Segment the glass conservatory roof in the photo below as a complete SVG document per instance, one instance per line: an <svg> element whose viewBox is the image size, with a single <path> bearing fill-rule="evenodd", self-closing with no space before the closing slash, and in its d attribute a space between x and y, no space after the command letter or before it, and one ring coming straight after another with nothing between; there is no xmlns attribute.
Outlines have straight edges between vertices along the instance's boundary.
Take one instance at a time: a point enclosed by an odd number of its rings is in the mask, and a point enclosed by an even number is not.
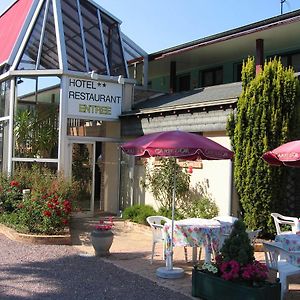
<svg viewBox="0 0 300 300"><path fill-rule="evenodd" d="M126 60L141 56L140 48L128 39L124 39L120 29L120 21L91 0L17 0L0 18L0 44L6 46L0 50L0 71L6 63L11 69L24 70L37 70L60 69L81 72L94 72L98 74L128 77ZM29 12L32 7L33 11L30 16ZM30 17L26 22L26 16ZM23 26L27 26L24 31ZM12 48L17 45L17 49Z"/></svg>

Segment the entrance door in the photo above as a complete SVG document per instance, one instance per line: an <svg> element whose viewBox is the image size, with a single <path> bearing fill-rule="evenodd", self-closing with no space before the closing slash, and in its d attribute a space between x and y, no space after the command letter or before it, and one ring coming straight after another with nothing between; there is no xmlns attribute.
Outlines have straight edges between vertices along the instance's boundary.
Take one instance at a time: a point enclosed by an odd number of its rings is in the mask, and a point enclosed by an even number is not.
<svg viewBox="0 0 300 300"><path fill-rule="evenodd" d="M72 143L71 146L72 159L71 163L72 167L72 178L80 183L80 191L78 195L78 201L77 205L81 212L94 212L94 188L95 166L95 143Z"/></svg>

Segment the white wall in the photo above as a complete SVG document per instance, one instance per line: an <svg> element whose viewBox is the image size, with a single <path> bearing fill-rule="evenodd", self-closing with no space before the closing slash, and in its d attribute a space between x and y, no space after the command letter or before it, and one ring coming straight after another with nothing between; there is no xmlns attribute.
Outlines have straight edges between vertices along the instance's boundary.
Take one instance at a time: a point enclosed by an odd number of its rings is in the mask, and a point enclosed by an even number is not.
<svg viewBox="0 0 300 300"><path fill-rule="evenodd" d="M230 215L231 201L231 188L232 184L231 180L232 164L231 160L221 160L213 161L203 160L203 169L198 169L194 168L191 177L191 185L194 186L199 182L203 182L204 181L208 183L208 191L211 195L212 198L216 203L219 209L219 215ZM205 136L211 139L225 147L231 149L229 137L225 136L225 132L216 132L218 133L205 134ZM150 192L146 190L145 200L145 204L151 205L155 208L158 208L159 203L157 203ZM188 161L186 165L189 165Z"/></svg>

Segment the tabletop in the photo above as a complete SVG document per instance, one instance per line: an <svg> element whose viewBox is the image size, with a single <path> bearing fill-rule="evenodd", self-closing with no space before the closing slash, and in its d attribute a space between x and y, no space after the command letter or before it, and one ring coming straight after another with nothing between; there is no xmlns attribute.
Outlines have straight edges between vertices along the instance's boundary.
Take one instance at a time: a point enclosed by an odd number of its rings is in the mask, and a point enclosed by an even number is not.
<svg viewBox="0 0 300 300"><path fill-rule="evenodd" d="M275 237L275 241L278 242L280 242L282 244L282 248L289 251L300 251L300 235L296 234L281 234L283 235L278 235Z"/></svg>
<svg viewBox="0 0 300 300"><path fill-rule="evenodd" d="M212 253L213 251L217 252L221 246L222 240L222 235L229 234L232 228L232 223L220 222L216 220L209 219L193 218L181 220L174 222L173 241L173 246L183 246L200 247L204 246L208 252ZM172 226L170 222L164 224L164 232L167 236L166 240L171 237Z"/></svg>
<svg viewBox="0 0 300 300"><path fill-rule="evenodd" d="M298 267L300 267L300 235L296 234L284 234L280 235L275 236L275 242L278 242L284 250L289 251L284 255L288 257L287 258L288 262Z"/></svg>

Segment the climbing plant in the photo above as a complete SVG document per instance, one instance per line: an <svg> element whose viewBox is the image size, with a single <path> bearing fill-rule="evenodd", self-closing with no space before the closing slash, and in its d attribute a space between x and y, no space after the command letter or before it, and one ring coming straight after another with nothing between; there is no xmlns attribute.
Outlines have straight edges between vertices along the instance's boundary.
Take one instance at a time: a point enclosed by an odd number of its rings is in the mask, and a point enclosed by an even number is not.
<svg viewBox="0 0 300 300"><path fill-rule="evenodd" d="M253 57L243 63L242 76L242 92L238 100L236 113L231 115L228 121L227 128L235 154L234 165L234 180L245 222L248 227L253 229L260 228L267 234L272 234L274 230L270 212L275 211L281 211L286 192L286 182L289 170L285 168L271 167L261 159L262 154L296 137L298 133L296 129L297 119L297 108L296 104L299 82L291 68L285 68L278 59L266 61L261 72L255 75L255 65Z"/></svg>

